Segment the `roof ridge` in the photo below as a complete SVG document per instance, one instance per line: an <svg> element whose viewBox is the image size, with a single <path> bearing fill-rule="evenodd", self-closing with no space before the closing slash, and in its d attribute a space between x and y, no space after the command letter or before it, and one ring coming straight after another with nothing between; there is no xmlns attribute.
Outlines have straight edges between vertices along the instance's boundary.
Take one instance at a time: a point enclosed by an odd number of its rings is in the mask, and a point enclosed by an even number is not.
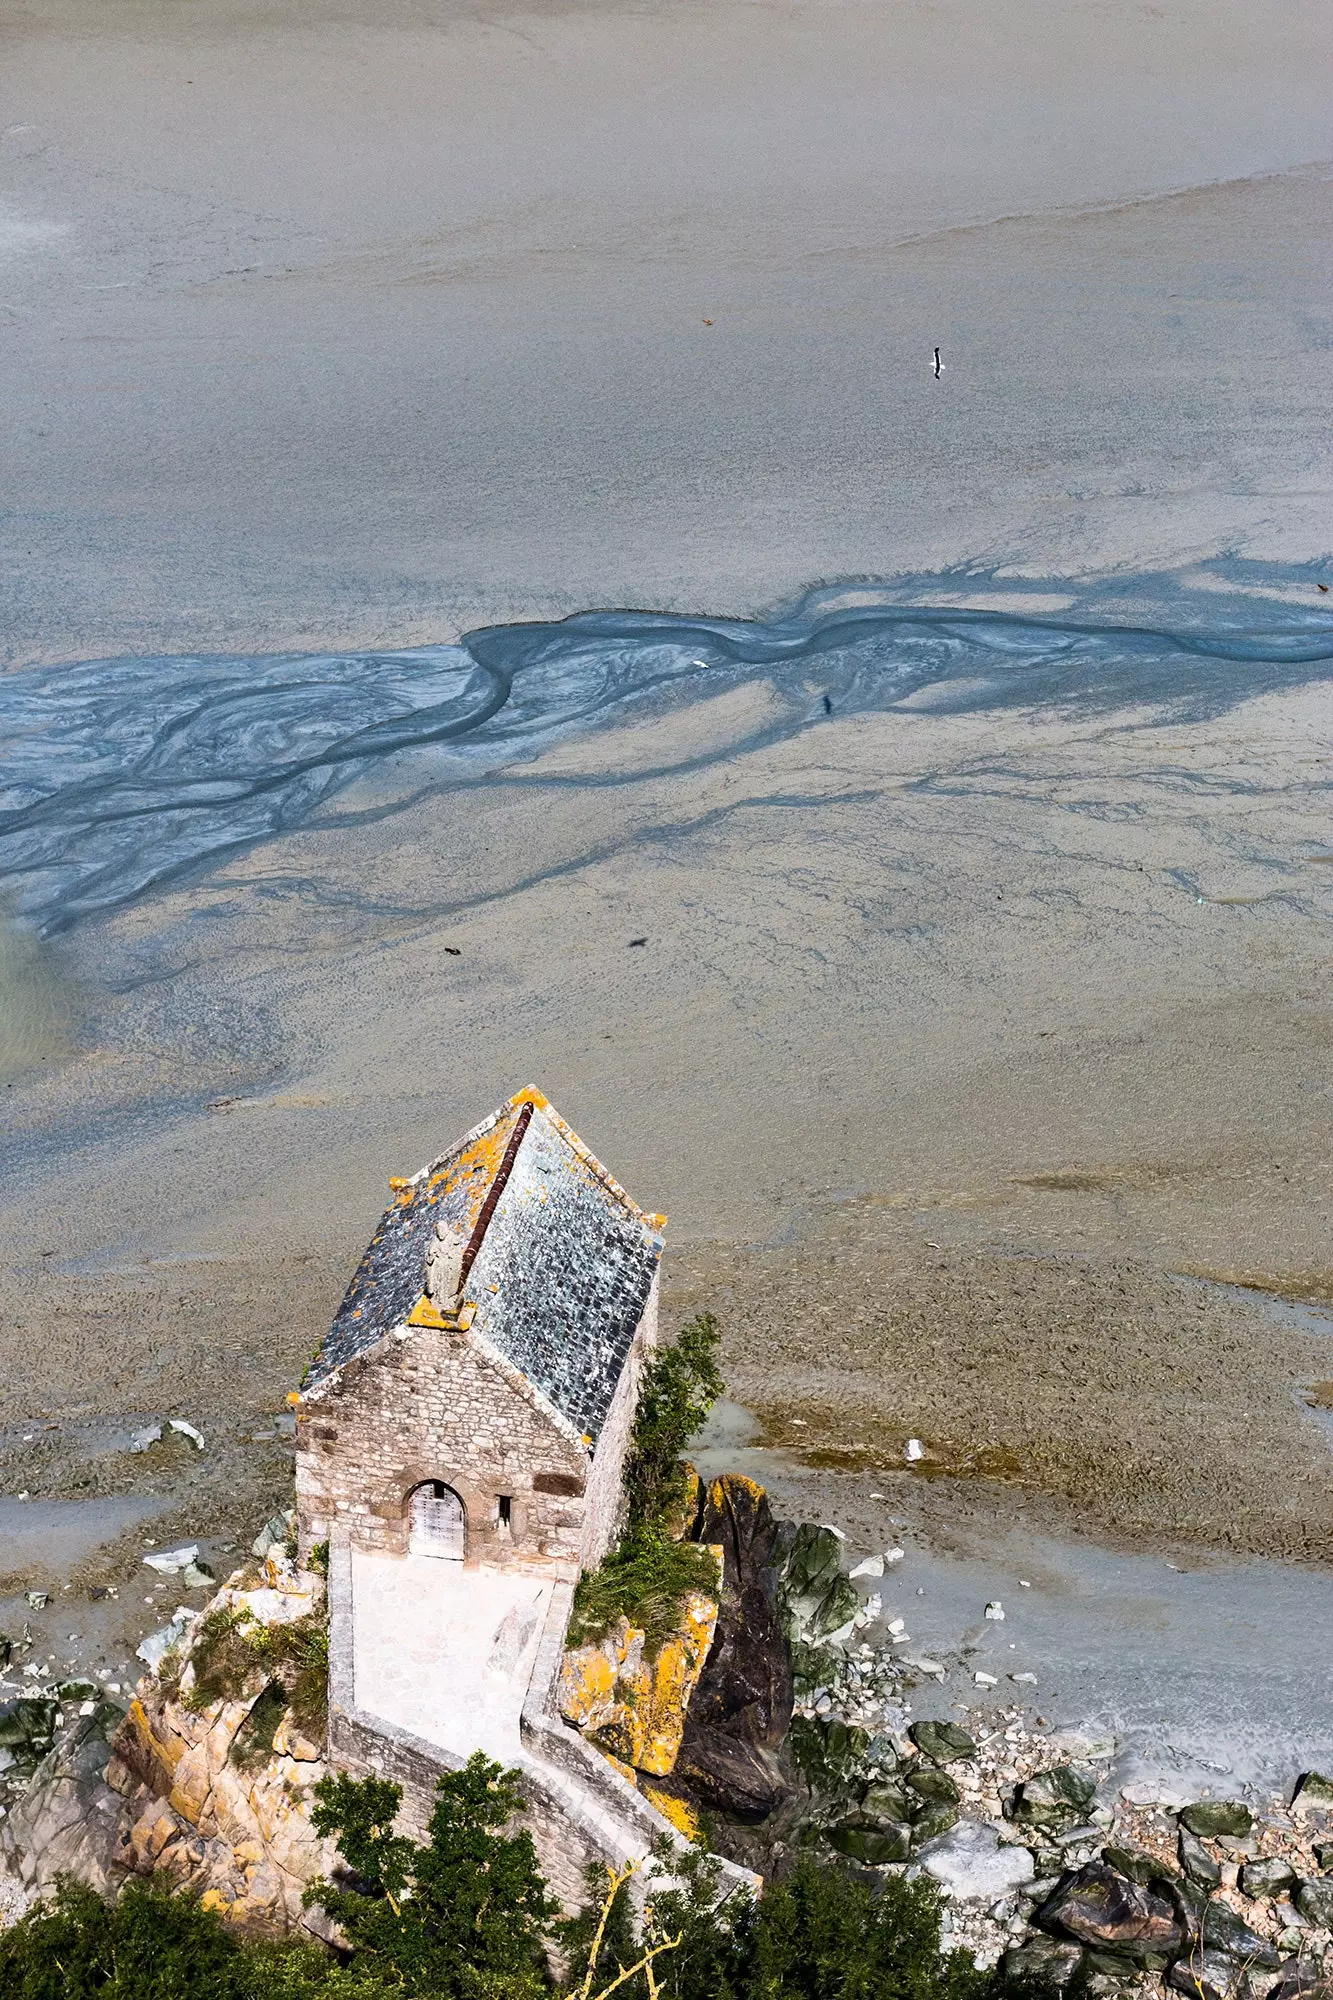
<svg viewBox="0 0 1333 2000"><path fill-rule="evenodd" d="M541 1091L534 1086L526 1086L511 1098L503 1109L527 1104L541 1110L550 1120L573 1151L638 1222L658 1233L665 1229L668 1219L666 1215L644 1211L563 1118Z"/></svg>

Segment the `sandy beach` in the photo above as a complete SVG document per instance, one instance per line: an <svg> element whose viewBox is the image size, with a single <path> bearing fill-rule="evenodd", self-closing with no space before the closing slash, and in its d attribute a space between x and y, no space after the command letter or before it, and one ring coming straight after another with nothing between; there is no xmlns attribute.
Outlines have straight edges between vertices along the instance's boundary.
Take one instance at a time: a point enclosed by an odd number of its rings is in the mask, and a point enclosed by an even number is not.
<svg viewBox="0 0 1333 2000"><path fill-rule="evenodd" d="M718 620L771 615L815 583L898 579L904 602L1010 620L965 631L897 692L866 692L898 641L734 672L710 628L696 682L624 689L594 661L555 726L466 763L467 744L408 744L332 796L202 847L177 876L152 876L187 749L125 750L126 667L91 674L78 771L121 759L151 885L5 945L0 962L0 1485L35 1502L148 1495L156 1533L238 1535L282 1495L286 1447L263 1430L327 1323L395 1174L414 1171L520 1084L536 1082L645 1206L669 1212L668 1313L719 1312L732 1394L806 1467L874 1469L918 1435L955 1506L1138 1547L1326 1565L1333 1553L1333 1453L1321 1414L1333 1368L1328 962L1333 696L1314 621L1329 619L1327 9L1025 3L1003 25L975 5L439 8L28 3L6 19L0 194L0 328L8 385L0 636L10 692L40 668L127 659L139 692L217 668L216 741L253 673L244 752L261 774L334 703L369 700L345 661L379 649L447 648L470 627L631 606ZM1093 591L1101 624L1284 627L1280 646L1166 658L1135 677L1073 630ZM95 819L7 879L58 917L66 855L95 900ZM163 1468L125 1457L115 1427L171 1412L200 1424L210 1452ZM61 1574L129 1576L143 1536L135 1520ZM300 711L280 708L289 655L342 660Z"/></svg>

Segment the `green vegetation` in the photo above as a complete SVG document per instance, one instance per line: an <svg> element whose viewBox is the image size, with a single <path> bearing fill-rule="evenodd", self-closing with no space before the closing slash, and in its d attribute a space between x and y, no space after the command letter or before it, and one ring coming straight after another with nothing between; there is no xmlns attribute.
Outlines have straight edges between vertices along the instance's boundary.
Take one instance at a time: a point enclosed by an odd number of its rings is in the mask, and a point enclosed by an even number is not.
<svg viewBox="0 0 1333 2000"><path fill-rule="evenodd" d="M999 2000L1003 1982L998 1975L980 1973L966 1954L940 1952L938 1894L930 1881L890 1878L874 1887L848 1873L803 1859L787 1879L768 1885L758 1903L743 1893L723 1894L717 1859L698 1851L668 1859L678 1886L650 1898L642 1925L636 1924L625 1879L618 1877L599 1936L598 1901L607 1880L589 1872L589 1911L562 1929L575 1993L592 1965L594 1988L609 1986L613 1977L630 1974L616 1990L631 2000L820 2000Z"/></svg>
<svg viewBox="0 0 1333 2000"><path fill-rule="evenodd" d="M317 1827L336 1837L345 1867L309 1894L337 1922L344 1943L336 1953L305 1941L259 1941L228 1931L214 1914L164 1883L133 1883L113 1902L67 1880L55 1898L0 1935L0 1991L7 2000L560 2000L803 2000L1007 2000L1003 1976L978 1972L966 1954L940 1951L938 1898L932 1883L891 1878L876 1884L806 1859L756 1901L744 1892L723 1893L719 1863L704 1852L659 1851L675 1879L636 1915L627 1872L589 1871L589 1910L576 1920L560 1920L540 1874L529 1834L507 1830L522 1810L517 1777L477 1754L464 1769L441 1778L427 1845L393 1832L400 1788L379 1779L327 1778L318 1788ZM566 1970L562 1983L552 1978L546 1943L558 1943Z"/></svg>
<svg viewBox="0 0 1333 2000"><path fill-rule="evenodd" d="M644 1629L650 1658L678 1625L680 1603L691 1591L716 1596L720 1583L715 1560L705 1548L680 1538L688 1524L692 1480L683 1453L724 1387L718 1366L719 1328L712 1314L701 1314L684 1327L673 1344L661 1348L644 1373L626 1466L627 1522L622 1538L598 1570L583 1574L576 1591L569 1635L573 1645L603 1636L622 1616Z"/></svg>
<svg viewBox="0 0 1333 2000"><path fill-rule="evenodd" d="M257 1679L267 1683L255 1706L272 1699L270 1688L275 1686L283 1692L283 1710L289 1707L302 1733L316 1740L323 1734L327 1716L328 1639L327 1614L317 1612L287 1624L264 1626L244 1612L222 1605L202 1620L190 1652L195 1678L184 1703L196 1712L224 1700L242 1700L253 1693ZM281 1718L281 1708L273 1720L274 1731Z"/></svg>
<svg viewBox="0 0 1333 2000"><path fill-rule="evenodd" d="M324 1778L316 1788L315 1830L335 1837L356 1883L347 1889L320 1882L307 1893L338 1923L351 1946L354 1962L381 1978L400 1976L406 1993L449 2000L533 2000L549 1987L542 1955L542 1936L558 1911L539 1872L530 1834L503 1830L524 1808L516 1772L506 1772L477 1752L462 1770L442 1777L425 1848L392 1831L402 1792L396 1785L379 1779Z"/></svg>

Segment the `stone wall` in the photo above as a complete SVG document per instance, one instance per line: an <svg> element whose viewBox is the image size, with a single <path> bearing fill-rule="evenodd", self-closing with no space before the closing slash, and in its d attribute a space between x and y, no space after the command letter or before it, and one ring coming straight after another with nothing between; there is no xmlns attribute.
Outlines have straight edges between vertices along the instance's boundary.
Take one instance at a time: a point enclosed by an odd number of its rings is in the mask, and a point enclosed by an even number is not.
<svg viewBox="0 0 1333 2000"><path fill-rule="evenodd" d="M362 1547L400 1556L408 1549L410 1493L425 1480L441 1480L459 1494L466 1513L467 1560L497 1565L556 1566L562 1574L576 1574L583 1536L590 1453L570 1427L523 1378L488 1354L466 1332L405 1327L303 1398L298 1410L297 1498L303 1548L346 1531ZM507 1532L497 1516L499 1496L510 1496L511 1524Z"/></svg>
<svg viewBox="0 0 1333 2000"><path fill-rule="evenodd" d="M655 1276L640 1325L630 1349L598 1442L586 1491L581 1562L587 1570L599 1565L623 1526L623 1471L632 1431L642 1373L657 1343L659 1281Z"/></svg>

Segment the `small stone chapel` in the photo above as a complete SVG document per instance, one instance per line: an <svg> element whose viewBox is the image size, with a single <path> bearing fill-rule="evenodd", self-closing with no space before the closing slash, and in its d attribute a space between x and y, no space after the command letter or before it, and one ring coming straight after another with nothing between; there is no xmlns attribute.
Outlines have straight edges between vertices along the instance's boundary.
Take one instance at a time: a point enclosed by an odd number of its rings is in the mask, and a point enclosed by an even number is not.
<svg viewBox="0 0 1333 2000"><path fill-rule="evenodd" d="M430 1167L390 1184L393 1197L301 1387L296 1482L302 1546L345 1539L360 1549L480 1566L542 1571L571 1581L602 1558L620 1526L623 1466L643 1353L655 1339L657 1280L666 1217L642 1212L537 1090L519 1091Z"/></svg>

